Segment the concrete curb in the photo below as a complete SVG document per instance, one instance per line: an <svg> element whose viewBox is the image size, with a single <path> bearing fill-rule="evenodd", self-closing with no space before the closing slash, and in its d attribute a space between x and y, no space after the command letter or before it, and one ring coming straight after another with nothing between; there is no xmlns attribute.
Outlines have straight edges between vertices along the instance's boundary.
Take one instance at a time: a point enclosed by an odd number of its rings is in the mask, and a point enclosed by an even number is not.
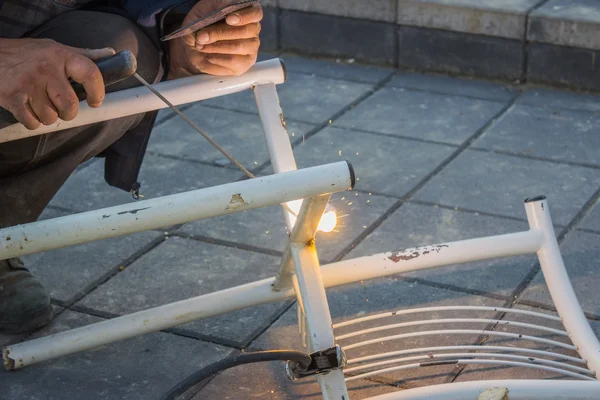
<svg viewBox="0 0 600 400"><path fill-rule="evenodd" d="M263 51L289 51L317 56L353 58L359 61L421 71L439 72L511 81L542 83L579 90L600 91L600 62L595 63L600 51L600 0L368 0L330 0L326 2L315 0L263 0L265 15L261 36Z"/></svg>

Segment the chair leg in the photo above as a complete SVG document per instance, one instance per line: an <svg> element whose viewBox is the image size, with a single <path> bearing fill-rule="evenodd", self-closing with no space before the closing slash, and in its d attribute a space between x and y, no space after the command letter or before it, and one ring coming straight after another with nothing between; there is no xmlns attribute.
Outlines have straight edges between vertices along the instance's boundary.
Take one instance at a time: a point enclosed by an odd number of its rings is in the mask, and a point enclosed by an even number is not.
<svg viewBox="0 0 600 400"><path fill-rule="evenodd" d="M544 196L525 200L525 206L530 229L539 231L544 236L542 245L537 253L546 283L559 315L573 343L577 348L580 355L586 362L590 370L595 374L596 378L600 380L600 344L585 316L569 279L554 231L547 201Z"/></svg>

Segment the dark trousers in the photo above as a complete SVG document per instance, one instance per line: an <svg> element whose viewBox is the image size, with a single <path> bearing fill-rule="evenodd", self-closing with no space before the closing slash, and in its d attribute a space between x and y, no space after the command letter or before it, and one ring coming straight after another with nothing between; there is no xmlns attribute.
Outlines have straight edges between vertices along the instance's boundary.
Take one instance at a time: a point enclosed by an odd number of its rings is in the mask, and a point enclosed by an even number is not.
<svg viewBox="0 0 600 400"><path fill-rule="evenodd" d="M99 123L0 144L0 228L36 221L51 200L68 178L80 164L102 153L142 121L144 114L140 114ZM49 38L66 45L84 48L96 48L111 47L118 51L130 49L138 60L138 73L152 83L158 75L161 62L157 48L149 37L135 24L122 16L110 13L79 10L60 15L37 29L28 36L38 38ZM108 87L107 92L120 90L140 85L134 77Z"/></svg>

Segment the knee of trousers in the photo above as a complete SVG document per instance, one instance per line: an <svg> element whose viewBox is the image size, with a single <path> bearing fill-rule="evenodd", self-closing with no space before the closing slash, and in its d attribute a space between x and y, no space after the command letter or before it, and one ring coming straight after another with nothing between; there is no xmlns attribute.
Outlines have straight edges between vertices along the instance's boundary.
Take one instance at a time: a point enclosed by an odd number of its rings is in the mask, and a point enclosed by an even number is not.
<svg viewBox="0 0 600 400"><path fill-rule="evenodd" d="M82 48L98 48L111 47L117 52L128 49L133 53L137 60L137 72L148 81L153 82L159 74L161 61L160 52L148 35L135 23L121 15L104 12L84 10L76 10L56 17L33 31L28 37L52 39L64 45ZM141 84L133 77L132 77L108 87L106 91L111 92L138 86Z"/></svg>

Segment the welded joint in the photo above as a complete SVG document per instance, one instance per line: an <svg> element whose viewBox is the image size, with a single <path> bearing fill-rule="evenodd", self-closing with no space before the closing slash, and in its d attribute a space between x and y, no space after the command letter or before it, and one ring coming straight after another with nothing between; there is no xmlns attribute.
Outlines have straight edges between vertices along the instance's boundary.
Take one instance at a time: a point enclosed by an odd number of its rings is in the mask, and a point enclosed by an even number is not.
<svg viewBox="0 0 600 400"><path fill-rule="evenodd" d="M323 375L335 370L345 368L347 364L347 359L343 350L338 344L336 346L323 350L315 352L310 354L311 359L311 363L307 366L294 361L289 361L286 365L286 376L292 381L296 381L310 376Z"/></svg>
<svg viewBox="0 0 600 400"><path fill-rule="evenodd" d="M319 224L325 210L329 202L330 194L326 194L306 199L304 200L296 221L289 238L288 244L285 249L275 281L272 287L274 291L279 291L286 290L292 287L293 266L292 247L297 251L307 247L315 247L315 236L318 230Z"/></svg>

